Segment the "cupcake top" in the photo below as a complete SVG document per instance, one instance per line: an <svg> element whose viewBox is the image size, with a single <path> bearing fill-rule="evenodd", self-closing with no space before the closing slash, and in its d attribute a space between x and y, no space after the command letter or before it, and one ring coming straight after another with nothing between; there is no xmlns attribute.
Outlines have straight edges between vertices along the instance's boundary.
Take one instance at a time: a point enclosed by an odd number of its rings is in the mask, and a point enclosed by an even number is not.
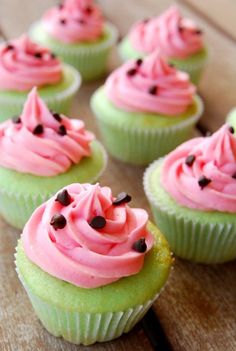
<svg viewBox="0 0 236 351"><path fill-rule="evenodd" d="M215 133L209 137L204 137L196 138L186 142L178 147L165 158L161 175L161 183L167 192L175 199L177 203L186 207L205 211L236 212L236 139L234 135L234 128L224 125Z"/></svg>
<svg viewBox="0 0 236 351"><path fill-rule="evenodd" d="M160 55L158 51L155 52L143 59L131 60L124 64L113 72L108 78L105 84L105 89L107 96L117 107L127 111L144 112L157 113L172 116L185 112L193 102L193 98L196 91L195 86L190 82L188 74L177 70L171 65Z"/></svg>
<svg viewBox="0 0 236 351"><path fill-rule="evenodd" d="M140 52L149 53L153 52L157 47L163 55L169 58L185 58L200 51L204 46L202 36L202 32L194 22L187 18L183 18L179 10L176 6L172 6L168 10L158 17L136 23L129 33L129 38L134 48Z"/></svg>
<svg viewBox="0 0 236 351"><path fill-rule="evenodd" d="M146 228L148 217L146 210L130 208L127 204L132 198L124 192L114 198L110 188L87 184L72 184L60 191L35 211L27 223L23 231L23 244L25 252L30 260L51 275L83 288L93 288L109 284L120 279L137 273L142 269L145 255L151 248L153 244L153 238Z"/></svg>
<svg viewBox="0 0 236 351"><path fill-rule="evenodd" d="M67 43L74 43L84 41L95 41L100 38L103 32L104 21L101 12L100 8L96 6L92 0L65 0L58 6L52 8L47 11L44 15L42 19L43 28L44 27L48 34L62 42Z"/></svg>
<svg viewBox="0 0 236 351"><path fill-rule="evenodd" d="M0 166L18 171L22 173L28 173L39 176L54 176L58 174L66 172L73 164L79 163L82 158L91 154L90 143L94 138L93 134L85 130L83 121L69 118L50 111L38 95L35 87L29 94L21 116L6 121L0 124Z"/></svg>
<svg viewBox="0 0 236 351"><path fill-rule="evenodd" d="M21 36L21 37L10 42L1 44L0 49L0 90L5 90L28 91L35 86L40 87L46 85L59 83L62 77L62 67L61 63L50 50L33 42L25 35Z"/></svg>

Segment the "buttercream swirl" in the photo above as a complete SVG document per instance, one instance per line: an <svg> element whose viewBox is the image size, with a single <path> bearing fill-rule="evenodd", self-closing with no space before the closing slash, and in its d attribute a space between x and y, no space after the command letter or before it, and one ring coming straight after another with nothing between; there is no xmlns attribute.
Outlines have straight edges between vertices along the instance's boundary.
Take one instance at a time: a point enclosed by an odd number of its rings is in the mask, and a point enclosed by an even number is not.
<svg viewBox="0 0 236 351"><path fill-rule="evenodd" d="M18 39L13 40L9 43L3 43L0 47L0 90L6 90L29 91L35 86L40 87L46 85L59 83L62 77L62 67L60 62L48 49L32 42L25 34Z"/></svg>
<svg viewBox="0 0 236 351"><path fill-rule="evenodd" d="M185 112L189 106L193 103L193 99L196 89L191 83L187 74L178 70L174 67L170 66L164 58L160 54L156 51L142 60L132 60L124 64L113 72L108 78L105 84L105 90L109 99L118 107L128 111L133 111L157 113L164 114L170 116L179 114Z"/></svg>
<svg viewBox="0 0 236 351"><path fill-rule="evenodd" d="M150 53L158 48L160 50L161 54L169 58L185 58L200 51L203 47L203 41L201 31L193 21L187 18L183 18L180 12L176 6L172 6L165 12L159 16L146 21L142 21L135 24L130 33L129 38L134 48L141 52Z"/></svg>
<svg viewBox="0 0 236 351"><path fill-rule="evenodd" d="M68 43L74 43L84 41L93 41L98 39L102 35L104 22L102 16L100 8L95 5L92 0L65 0L62 4L56 7L50 8L45 14L42 19L42 23L46 31L53 37L63 42Z"/></svg>
<svg viewBox="0 0 236 351"><path fill-rule="evenodd" d="M224 125L215 133L209 137L202 137L193 139L184 143L166 157L163 166L161 176L161 183L168 193L181 205L191 208L205 211L236 212L236 139L228 125Z"/></svg>
<svg viewBox="0 0 236 351"><path fill-rule="evenodd" d="M83 121L66 118L65 116L52 113L38 95L35 87L29 95L21 115L16 121L8 120L0 124L0 166L18 171L19 172L33 174L39 176L53 176L65 172L74 164L79 163L82 157L90 156L91 152L90 147L90 141L94 138L93 134L85 130Z"/></svg>
<svg viewBox="0 0 236 351"><path fill-rule="evenodd" d="M145 253L134 250L133 245L137 240L144 239L146 243L146 253L150 250L153 244L153 238L146 228L148 217L146 210L130 208L125 202L117 206L113 205L113 197L110 188L87 184L73 184L66 187L71 200L70 205L64 206L56 200L57 195L42 205L35 211L25 227L23 233L23 243L25 251L29 259L49 274L83 288L93 288L108 284L127 276L138 273L143 265ZM55 230L50 224L51 218L57 213L63 215L67 222L64 228ZM103 229L95 229L89 224L93 217L98 215L106 218L106 223Z"/></svg>

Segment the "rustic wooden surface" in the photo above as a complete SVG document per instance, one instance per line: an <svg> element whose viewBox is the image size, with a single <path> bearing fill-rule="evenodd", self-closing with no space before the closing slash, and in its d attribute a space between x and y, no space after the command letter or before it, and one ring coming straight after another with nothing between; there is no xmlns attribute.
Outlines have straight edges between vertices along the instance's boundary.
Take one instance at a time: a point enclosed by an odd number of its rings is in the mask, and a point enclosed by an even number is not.
<svg viewBox="0 0 236 351"><path fill-rule="evenodd" d="M236 351L236 285L235 280L236 262L223 265L206 266L193 264L176 259L175 268L162 295L155 304L154 310L173 351ZM236 103L236 51L235 0L206 0L202 1L192 0L179 0L178 2L184 13L196 19L205 32L206 39L209 49L209 63L200 86L200 93L205 101L206 109L200 125L214 132L224 121L227 113ZM13 261L14 248L19 233L4 222L0 221L1 240L0 245L0 351L40 351L57 350L64 351L87 350L89 347L76 347L49 335L42 327L35 316L25 294L16 277ZM0 0L0 26L8 38L20 35L49 6L56 1L24 0ZM123 36L134 21L163 11L172 1L166 0L123 0L119 1L99 0L106 14L118 27ZM110 159L107 170L101 180L102 184L111 186L115 193L126 190L133 195L133 206L149 208L142 189L142 179L143 169L139 167L131 167ZM148 338L147 328L155 332L156 325L148 321L139 325L130 333L112 342L94 345L93 350L146 350L152 350L161 338L160 329L156 330L156 335L152 335L152 345ZM88 128L97 132L88 103L92 93L103 81L83 85L74 104L72 115L84 117ZM114 67L118 62L115 52L110 66ZM164 347L159 345L155 349L163 351Z"/></svg>

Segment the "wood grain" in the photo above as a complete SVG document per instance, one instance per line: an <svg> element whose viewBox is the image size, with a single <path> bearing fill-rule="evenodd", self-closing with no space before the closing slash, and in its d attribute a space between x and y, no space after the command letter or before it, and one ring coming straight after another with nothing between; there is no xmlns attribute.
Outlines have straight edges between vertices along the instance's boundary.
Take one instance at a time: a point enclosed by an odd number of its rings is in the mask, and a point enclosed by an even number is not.
<svg viewBox="0 0 236 351"><path fill-rule="evenodd" d="M155 310L174 351L236 351L236 293L235 274L236 262L224 265L212 266L196 265L176 259L175 266L165 290L155 304ZM13 263L13 255L17 232L8 226L4 222L0 222L0 231L2 238L0 245L0 276L4 284L0 284L0 349L4 351L13 350L21 351L36 350L61 350L65 351L84 350L89 348L76 347L49 336L40 325L32 311L26 296L16 278ZM222 32L220 23L216 26L207 18L212 18L211 7L209 12L201 7L201 11L194 12L194 7L203 3L192 0L180 0L179 3L184 13L196 19L206 34L206 41L209 48L209 63L200 86L200 92L205 101L206 111L201 121L209 130L216 130L224 121L225 115L236 103L236 64L236 48L229 36L225 34L226 26ZM148 17L161 12L171 3L170 1L140 0L119 1L99 0L106 14L118 27L124 36L131 24L137 19ZM142 187L143 168L125 165L110 158L108 167L100 182L113 188L114 193L125 190L133 195L132 205L149 209ZM9 37L17 36L29 26L53 1L43 2L39 0L34 1L24 0L20 2L24 11L18 14L17 7L20 3L16 0L0 0L0 23ZM151 346L140 325L130 333L113 342L94 346L93 350L151 350ZM92 93L103 81L84 85L75 100L72 115L80 117L84 119L88 128L98 133L89 106L89 99ZM220 10L222 17L227 21L228 11L233 11L232 0L223 1L227 11ZM114 51L111 67L116 66L119 61ZM219 4L220 0L213 2ZM213 16L217 22L217 16Z"/></svg>

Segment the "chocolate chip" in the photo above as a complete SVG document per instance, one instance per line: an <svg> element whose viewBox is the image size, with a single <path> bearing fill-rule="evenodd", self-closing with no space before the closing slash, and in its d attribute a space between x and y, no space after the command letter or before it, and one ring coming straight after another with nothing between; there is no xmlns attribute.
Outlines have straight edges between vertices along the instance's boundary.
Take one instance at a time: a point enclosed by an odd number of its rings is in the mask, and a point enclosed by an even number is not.
<svg viewBox="0 0 236 351"><path fill-rule="evenodd" d="M64 19L60 19L60 23L63 25L67 24L66 23L66 20Z"/></svg>
<svg viewBox="0 0 236 351"><path fill-rule="evenodd" d="M68 206L71 202L71 197L66 189L64 189L64 190L57 194L57 196L55 200L56 201L58 201L61 205L66 206Z"/></svg>
<svg viewBox="0 0 236 351"><path fill-rule="evenodd" d="M35 135L39 135L43 133L44 129L42 124L39 124L34 128L33 133Z"/></svg>
<svg viewBox="0 0 236 351"><path fill-rule="evenodd" d="M88 6L87 6L84 11L88 14L91 14L93 11L92 7Z"/></svg>
<svg viewBox="0 0 236 351"><path fill-rule="evenodd" d="M42 53L38 52L36 52L35 54L34 52L34 57L40 59L42 58Z"/></svg>
<svg viewBox="0 0 236 351"><path fill-rule="evenodd" d="M100 216L96 216L90 221L89 225L93 228L96 229L100 229L104 228L104 227L106 224L106 219L104 217Z"/></svg>
<svg viewBox="0 0 236 351"><path fill-rule="evenodd" d="M229 128L230 133L234 134L234 128L235 127L231 126Z"/></svg>
<svg viewBox="0 0 236 351"><path fill-rule="evenodd" d="M131 201L131 196L129 195L125 192L122 192L118 194L117 198L113 201L113 205L117 206L118 205L125 203L127 203Z"/></svg>
<svg viewBox="0 0 236 351"><path fill-rule="evenodd" d="M185 29L183 26L179 25L178 28L179 32L182 33Z"/></svg>
<svg viewBox="0 0 236 351"><path fill-rule="evenodd" d="M232 176L232 178L236 179L236 171Z"/></svg>
<svg viewBox="0 0 236 351"><path fill-rule="evenodd" d="M208 185L210 182L211 184L211 179L208 178L204 176L201 176L198 181L198 183L201 188L202 189Z"/></svg>
<svg viewBox="0 0 236 351"><path fill-rule="evenodd" d="M146 246L145 238L140 238L138 241L134 242L133 247L132 245L133 250L134 250L140 253L144 253L147 249L147 244Z"/></svg>
<svg viewBox="0 0 236 351"><path fill-rule="evenodd" d="M60 125L62 126L59 126L58 130L58 134L63 136L67 134L67 131L65 126L64 125Z"/></svg>
<svg viewBox="0 0 236 351"><path fill-rule="evenodd" d="M158 90L157 86L152 86L148 89L148 93L152 95L156 95L156 94Z"/></svg>
<svg viewBox="0 0 236 351"><path fill-rule="evenodd" d="M130 76L134 76L137 72L136 68L131 68L133 69L129 69L127 72L127 75Z"/></svg>
<svg viewBox="0 0 236 351"><path fill-rule="evenodd" d="M191 167L193 164L196 158L194 155L189 155L185 160L185 164Z"/></svg>
<svg viewBox="0 0 236 351"><path fill-rule="evenodd" d="M11 44L7 44L5 49L11 51L9 50L13 50L16 48Z"/></svg>
<svg viewBox="0 0 236 351"><path fill-rule="evenodd" d="M195 34L200 35L204 32L200 29L196 29L194 32Z"/></svg>
<svg viewBox="0 0 236 351"><path fill-rule="evenodd" d="M12 116L12 121L14 124L18 124L21 123L21 118L18 116L14 116L13 118Z"/></svg>
<svg viewBox="0 0 236 351"><path fill-rule="evenodd" d="M141 65L143 62L144 61L140 58L136 60L136 64L137 66L141 66Z"/></svg>
<svg viewBox="0 0 236 351"><path fill-rule="evenodd" d="M173 68L176 66L172 63L169 63L169 65L172 69Z"/></svg>
<svg viewBox="0 0 236 351"><path fill-rule="evenodd" d="M53 112L52 114L55 119L59 122L63 121L62 120L62 119L59 113Z"/></svg>
<svg viewBox="0 0 236 351"><path fill-rule="evenodd" d="M65 217L61 214L59 213L57 213L51 218L50 225L52 225L55 230L59 229L63 229L66 225L67 222Z"/></svg>
<svg viewBox="0 0 236 351"><path fill-rule="evenodd" d="M53 53L51 53L51 57L52 59L56 59L57 56Z"/></svg>

